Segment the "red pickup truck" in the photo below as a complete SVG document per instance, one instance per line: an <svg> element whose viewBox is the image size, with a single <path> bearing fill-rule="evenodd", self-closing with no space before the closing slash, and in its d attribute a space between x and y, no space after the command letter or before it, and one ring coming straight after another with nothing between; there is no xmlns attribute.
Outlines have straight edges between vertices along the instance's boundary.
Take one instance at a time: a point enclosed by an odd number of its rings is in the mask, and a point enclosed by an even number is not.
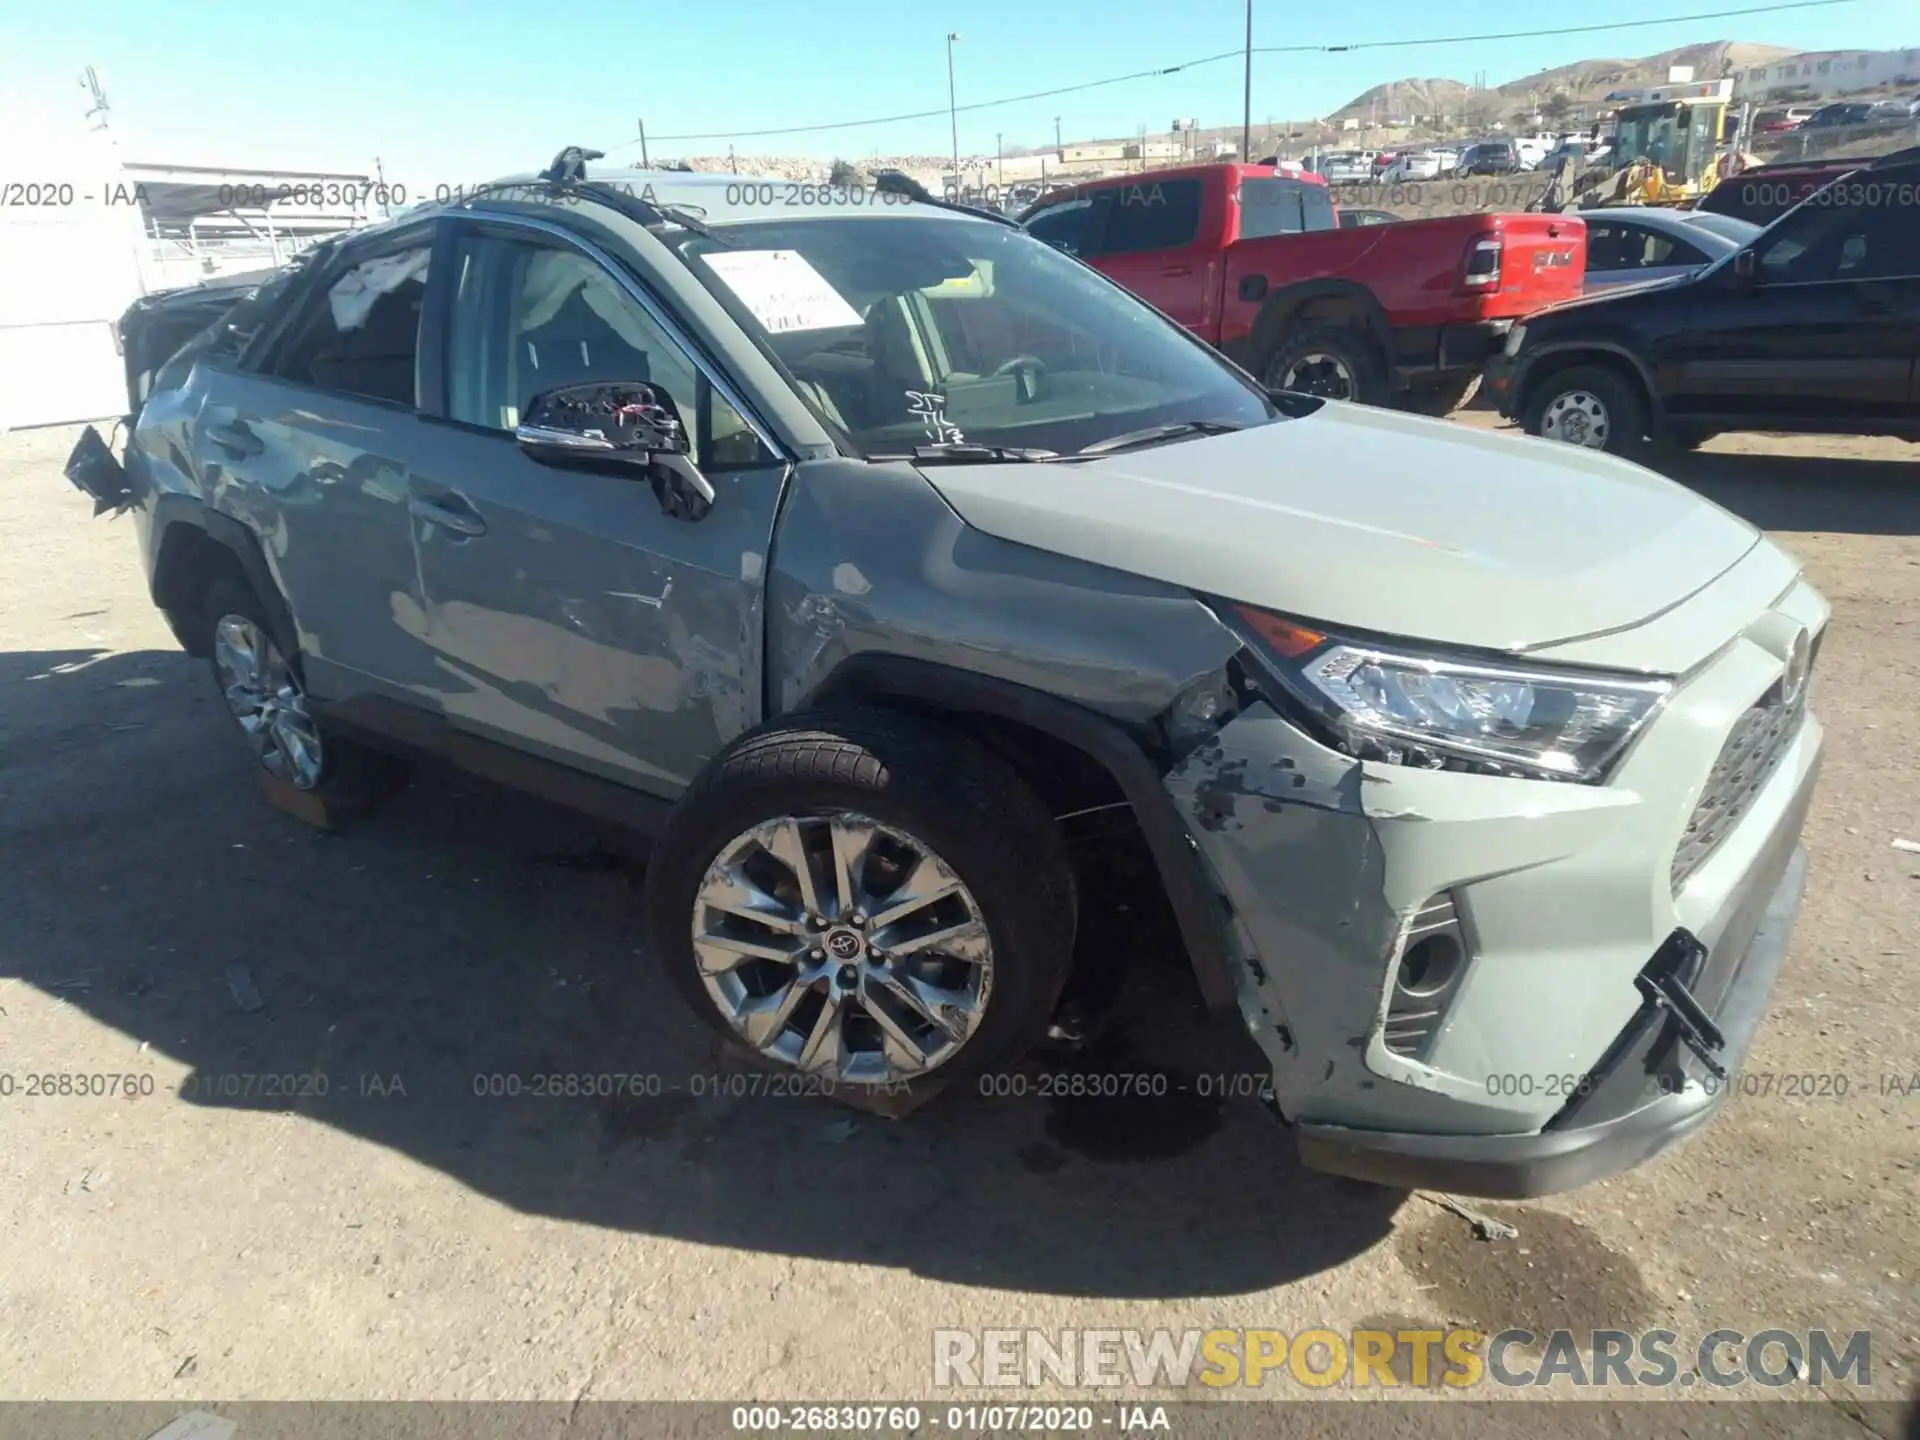
<svg viewBox="0 0 1920 1440"><path fill-rule="evenodd" d="M1515 321L1549 304L1581 294L1587 239L1583 221L1561 214L1476 214L1342 229L1330 189L1319 176L1227 162L1094 180L1049 194L1020 217L1031 234L1083 260L1219 349L1270 387L1444 414L1462 400Z"/></svg>

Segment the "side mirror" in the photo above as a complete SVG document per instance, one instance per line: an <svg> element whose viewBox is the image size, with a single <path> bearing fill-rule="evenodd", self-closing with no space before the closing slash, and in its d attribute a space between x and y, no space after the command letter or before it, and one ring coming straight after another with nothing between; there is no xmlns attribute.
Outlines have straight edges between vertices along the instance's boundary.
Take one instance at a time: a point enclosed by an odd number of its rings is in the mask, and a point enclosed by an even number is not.
<svg viewBox="0 0 1920 1440"><path fill-rule="evenodd" d="M673 400L666 392L645 382L611 382L566 386L539 393L514 431L519 446L532 459L550 465L642 475L651 482L663 511L674 519L701 520L715 502L716 491L691 461L692 446Z"/></svg>
<svg viewBox="0 0 1920 1440"><path fill-rule="evenodd" d="M1741 290L1750 290L1755 286L1757 274L1757 255L1751 248L1738 251L1733 258L1730 268L1731 279L1735 287Z"/></svg>

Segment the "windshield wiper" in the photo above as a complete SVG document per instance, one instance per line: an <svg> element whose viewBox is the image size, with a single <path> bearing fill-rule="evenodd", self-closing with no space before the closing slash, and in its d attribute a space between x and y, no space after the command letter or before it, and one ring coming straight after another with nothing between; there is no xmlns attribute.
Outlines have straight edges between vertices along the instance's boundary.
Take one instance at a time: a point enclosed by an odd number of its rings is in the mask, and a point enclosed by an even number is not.
<svg viewBox="0 0 1920 1440"><path fill-rule="evenodd" d="M1188 436L1216 435L1235 432L1244 427L1234 422L1195 420L1172 422L1125 433L1076 451L1069 458L1079 458L1109 454L1160 441Z"/></svg>
<svg viewBox="0 0 1920 1440"><path fill-rule="evenodd" d="M1002 447L969 442L948 442L915 446L910 452L869 455L871 461L912 461L921 463L1036 462L1060 458L1056 451L1026 447Z"/></svg>

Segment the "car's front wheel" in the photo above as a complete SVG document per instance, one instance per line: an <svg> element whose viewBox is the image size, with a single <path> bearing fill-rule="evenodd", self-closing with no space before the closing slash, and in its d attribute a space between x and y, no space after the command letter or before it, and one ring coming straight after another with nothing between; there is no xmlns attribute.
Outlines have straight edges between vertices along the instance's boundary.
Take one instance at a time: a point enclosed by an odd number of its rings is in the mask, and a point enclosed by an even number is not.
<svg viewBox="0 0 1920 1440"><path fill-rule="evenodd" d="M1535 389L1524 410L1523 427L1528 434L1579 447L1631 455L1643 448L1647 427L1647 409L1636 389L1612 370L1594 366L1576 366L1546 377Z"/></svg>
<svg viewBox="0 0 1920 1440"><path fill-rule="evenodd" d="M1074 886L1064 846L1052 817L1033 790L992 753L936 723L880 710L798 716L742 737L684 798L656 845L648 869L644 904L652 949L701 1020L769 1065L852 1091L978 1074L1012 1062L1042 1036L1069 973L1074 931Z"/></svg>

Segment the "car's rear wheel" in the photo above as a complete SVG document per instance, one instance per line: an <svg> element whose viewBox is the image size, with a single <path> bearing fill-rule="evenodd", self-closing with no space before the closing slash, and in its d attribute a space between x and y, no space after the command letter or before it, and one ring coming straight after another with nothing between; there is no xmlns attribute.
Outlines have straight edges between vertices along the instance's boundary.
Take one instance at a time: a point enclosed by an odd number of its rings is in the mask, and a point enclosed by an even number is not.
<svg viewBox="0 0 1920 1440"><path fill-rule="evenodd" d="M1386 361L1369 335L1356 325L1318 325L1280 336L1261 371L1264 384L1270 389L1291 391L1325 398L1377 405L1386 403L1390 392L1390 378Z"/></svg>
<svg viewBox="0 0 1920 1440"><path fill-rule="evenodd" d="M768 1065L852 1091L973 1075L1010 1063L1042 1036L1069 973L1074 933L1074 890L1064 844L1046 807L1010 767L983 748L937 724L890 712L865 711L799 716L741 738L684 798L655 847L646 882L647 928L654 952L703 1022Z"/></svg>
<svg viewBox="0 0 1920 1440"><path fill-rule="evenodd" d="M336 808L361 809L405 786L410 773L405 762L325 731L313 713L299 669L275 639L263 605L249 585L235 576L221 575L208 587L202 608L210 667L227 707L266 773L297 790L312 793Z"/></svg>
<svg viewBox="0 0 1920 1440"><path fill-rule="evenodd" d="M1646 407L1636 389L1612 370L1591 366L1577 366L1552 374L1537 386L1524 411L1523 426L1528 434L1562 443L1619 454L1634 454L1643 447L1647 424Z"/></svg>

